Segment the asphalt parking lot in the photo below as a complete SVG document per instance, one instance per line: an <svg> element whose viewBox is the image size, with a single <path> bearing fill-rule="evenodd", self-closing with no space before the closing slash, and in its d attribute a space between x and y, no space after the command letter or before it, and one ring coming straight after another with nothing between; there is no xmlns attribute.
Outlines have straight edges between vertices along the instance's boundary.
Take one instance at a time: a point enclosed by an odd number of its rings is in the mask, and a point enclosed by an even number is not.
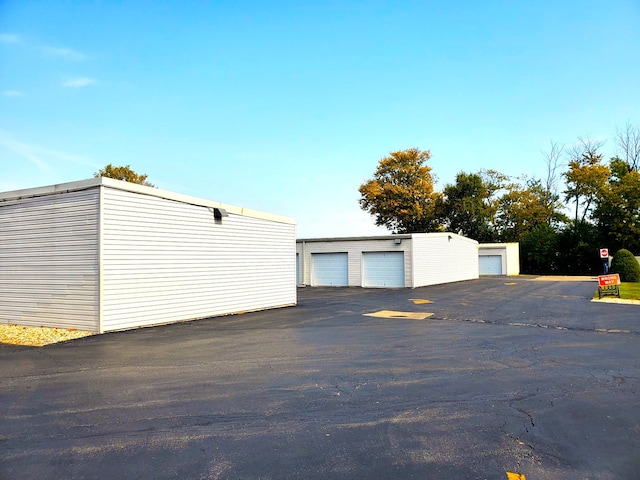
<svg viewBox="0 0 640 480"><path fill-rule="evenodd" d="M640 306L589 302L596 286L593 282L540 282L528 277L493 277L467 282L414 289L300 288L295 307L95 336L40 348L0 345L0 479L407 479L507 479L507 472L522 474L528 479L636 479L640 471ZM362 315L383 310L398 312L389 319ZM425 319L402 318L402 312L433 314Z"/></svg>

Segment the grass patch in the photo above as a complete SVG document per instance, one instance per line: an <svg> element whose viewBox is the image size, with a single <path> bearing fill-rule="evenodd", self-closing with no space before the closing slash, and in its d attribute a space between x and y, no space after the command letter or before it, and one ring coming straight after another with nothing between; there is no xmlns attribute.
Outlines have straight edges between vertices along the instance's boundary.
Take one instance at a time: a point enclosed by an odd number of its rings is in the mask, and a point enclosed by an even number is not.
<svg viewBox="0 0 640 480"><path fill-rule="evenodd" d="M640 282L624 282L620 284L620 298L629 299L640 300Z"/></svg>
<svg viewBox="0 0 640 480"><path fill-rule="evenodd" d="M620 299L640 300L640 282L622 282L619 286L620 294ZM594 293L593 298L598 298L598 289Z"/></svg>

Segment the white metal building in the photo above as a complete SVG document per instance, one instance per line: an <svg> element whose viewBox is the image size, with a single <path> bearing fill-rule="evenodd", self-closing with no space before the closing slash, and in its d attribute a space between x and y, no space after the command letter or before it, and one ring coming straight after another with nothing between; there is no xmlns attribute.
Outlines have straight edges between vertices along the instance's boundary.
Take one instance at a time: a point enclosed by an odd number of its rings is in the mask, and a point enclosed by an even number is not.
<svg viewBox="0 0 640 480"><path fill-rule="evenodd" d="M30 326L50 326L102 332L292 305L296 304L295 249L295 221L289 218L228 205L107 178L94 179L45 187L0 193L0 324L18 324Z"/></svg>
<svg viewBox="0 0 640 480"><path fill-rule="evenodd" d="M519 275L520 271L519 264L519 243L495 243L479 244L478 248L479 260L479 271L480 275Z"/></svg>
<svg viewBox="0 0 640 480"><path fill-rule="evenodd" d="M478 243L474 240L452 233L421 233L366 237L297 239L296 245L296 259L297 281L299 285L322 286L395 287L417 287L473 279L478 279Z"/></svg>

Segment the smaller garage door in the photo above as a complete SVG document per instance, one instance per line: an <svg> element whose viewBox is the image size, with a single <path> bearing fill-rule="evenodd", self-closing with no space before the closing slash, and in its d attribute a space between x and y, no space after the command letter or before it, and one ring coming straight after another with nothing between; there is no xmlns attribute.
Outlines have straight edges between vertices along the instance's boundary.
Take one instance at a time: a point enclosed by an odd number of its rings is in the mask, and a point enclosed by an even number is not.
<svg viewBox="0 0 640 480"><path fill-rule="evenodd" d="M479 271L480 275L503 275L502 266L502 256L498 255L480 255L479 258Z"/></svg>
<svg viewBox="0 0 640 480"><path fill-rule="evenodd" d="M404 270L404 252L363 252L363 287L405 287Z"/></svg>
<svg viewBox="0 0 640 480"><path fill-rule="evenodd" d="M348 286L348 257L347 253L315 253L311 255L311 286Z"/></svg>

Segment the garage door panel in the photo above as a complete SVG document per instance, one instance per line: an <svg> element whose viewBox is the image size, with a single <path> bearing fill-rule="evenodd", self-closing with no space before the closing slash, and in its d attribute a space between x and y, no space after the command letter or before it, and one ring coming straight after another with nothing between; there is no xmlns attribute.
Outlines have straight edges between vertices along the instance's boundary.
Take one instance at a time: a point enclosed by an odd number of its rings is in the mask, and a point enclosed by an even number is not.
<svg viewBox="0 0 640 480"><path fill-rule="evenodd" d="M405 287L404 268L404 252L363 252L363 287Z"/></svg>
<svg viewBox="0 0 640 480"><path fill-rule="evenodd" d="M348 253L315 253L311 255L311 272L312 276L311 283L312 286L348 286Z"/></svg>
<svg viewBox="0 0 640 480"><path fill-rule="evenodd" d="M502 266L502 255L480 255L479 258L479 273L482 275L503 275Z"/></svg>

